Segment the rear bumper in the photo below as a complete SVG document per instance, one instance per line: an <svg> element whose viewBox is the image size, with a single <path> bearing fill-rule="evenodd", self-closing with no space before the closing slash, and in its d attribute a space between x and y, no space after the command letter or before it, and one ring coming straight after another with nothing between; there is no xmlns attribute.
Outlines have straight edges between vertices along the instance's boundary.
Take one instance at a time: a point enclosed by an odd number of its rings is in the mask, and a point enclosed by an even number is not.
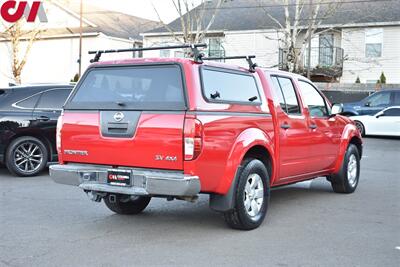
<svg viewBox="0 0 400 267"><path fill-rule="evenodd" d="M132 185L126 187L109 185L107 182L107 172L114 169L110 166L105 166L81 164L67 164L65 165L56 165L50 166L50 175L55 182L62 184L77 186L84 190L90 191L112 193L132 195L141 195L174 196L196 196L200 191L200 182L199 177L195 176L184 175L183 172L158 170L129 168L127 167L117 169L131 172L132 181Z"/></svg>

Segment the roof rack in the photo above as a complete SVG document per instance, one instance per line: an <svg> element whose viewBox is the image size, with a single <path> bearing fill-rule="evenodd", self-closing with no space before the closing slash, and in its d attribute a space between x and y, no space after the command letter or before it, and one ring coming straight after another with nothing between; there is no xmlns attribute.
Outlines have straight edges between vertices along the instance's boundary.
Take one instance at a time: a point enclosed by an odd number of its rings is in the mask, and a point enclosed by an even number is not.
<svg viewBox="0 0 400 267"><path fill-rule="evenodd" d="M102 54L113 53L131 52L144 51L157 50L174 49L189 48L193 51L191 56L195 59L193 60L198 63L203 63L202 59L204 55L197 49L200 48L206 48L208 44L201 43L203 44L188 44L172 46L151 47L139 48L122 49L106 50L89 51L89 54L95 54L94 58L90 60L91 63L98 62L100 59Z"/></svg>
<svg viewBox="0 0 400 267"><path fill-rule="evenodd" d="M251 72L255 72L255 68L257 67L257 64L253 62L252 58L253 59L257 57L254 55L250 55L248 56L239 56L221 57L203 57L202 60L224 60L241 59L246 59L249 65L249 71Z"/></svg>

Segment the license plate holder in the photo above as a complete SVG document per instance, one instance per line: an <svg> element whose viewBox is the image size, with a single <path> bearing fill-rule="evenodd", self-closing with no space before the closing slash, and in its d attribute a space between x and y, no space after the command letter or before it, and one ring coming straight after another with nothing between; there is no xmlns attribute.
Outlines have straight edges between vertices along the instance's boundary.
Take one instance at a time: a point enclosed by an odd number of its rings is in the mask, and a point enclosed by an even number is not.
<svg viewBox="0 0 400 267"><path fill-rule="evenodd" d="M131 171L127 170L108 170L107 173L107 183L110 185L116 186L127 187L131 186L132 182L132 175Z"/></svg>

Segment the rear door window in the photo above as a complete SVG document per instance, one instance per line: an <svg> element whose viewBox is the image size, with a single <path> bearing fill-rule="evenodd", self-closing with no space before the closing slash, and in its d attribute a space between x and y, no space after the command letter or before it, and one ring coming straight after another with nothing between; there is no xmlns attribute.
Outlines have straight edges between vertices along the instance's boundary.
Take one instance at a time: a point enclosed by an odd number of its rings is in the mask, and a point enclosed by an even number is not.
<svg viewBox="0 0 400 267"><path fill-rule="evenodd" d="M286 106L285 98L284 97L277 77L271 77L273 84L273 89L274 93L278 100L282 109L286 112L287 111Z"/></svg>
<svg viewBox="0 0 400 267"><path fill-rule="evenodd" d="M40 99L36 108L36 109L49 110L60 110L64 104L69 95L71 91L72 90L66 89L53 89L55 90L50 90L43 93Z"/></svg>
<svg viewBox="0 0 400 267"><path fill-rule="evenodd" d="M202 70L202 76L203 94L209 102L248 104L254 104L258 105L261 103L258 89L255 78L250 74L244 72L204 67Z"/></svg>
<svg viewBox="0 0 400 267"><path fill-rule="evenodd" d="M159 65L155 66L114 67L94 68L88 71L81 82L76 89L74 94L65 108L70 109L117 109L140 110L185 110L185 101L181 69L176 65Z"/></svg>
<svg viewBox="0 0 400 267"><path fill-rule="evenodd" d="M400 116L400 108L393 108L389 109L388 108L385 112L384 110L384 115L387 116Z"/></svg>
<svg viewBox="0 0 400 267"><path fill-rule="evenodd" d="M300 106L299 103L294 86L291 79L289 78L277 76L271 76L273 82L275 94L279 96L278 97L280 104L282 108L287 114L292 115L297 115L301 114ZM284 103L282 103L282 96L283 98ZM281 91L281 93L278 92Z"/></svg>
<svg viewBox="0 0 400 267"><path fill-rule="evenodd" d="M34 109L40 97L40 93L27 98L21 100L15 103L13 106L20 109Z"/></svg>

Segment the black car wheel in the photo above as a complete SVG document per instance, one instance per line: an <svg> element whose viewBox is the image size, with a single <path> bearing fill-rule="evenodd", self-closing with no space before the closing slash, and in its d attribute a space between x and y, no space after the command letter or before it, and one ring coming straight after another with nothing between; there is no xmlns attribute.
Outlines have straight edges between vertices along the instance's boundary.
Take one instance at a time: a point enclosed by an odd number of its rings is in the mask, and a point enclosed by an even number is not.
<svg viewBox="0 0 400 267"><path fill-rule="evenodd" d="M363 124L364 123L362 123L359 121L355 121L356 126L362 136L365 136L365 128Z"/></svg>
<svg viewBox="0 0 400 267"><path fill-rule="evenodd" d="M19 137L11 142L7 150L6 155L6 166L10 172L14 175L24 177L34 176L41 172L46 166L48 161L48 152L45 146L42 141L36 138L32 137Z"/></svg>
<svg viewBox="0 0 400 267"><path fill-rule="evenodd" d="M359 152L357 148L354 144L350 144L347 150L339 173L328 176L328 179L331 183L334 192L339 193L353 193L356 189L359 182L360 172L360 157Z"/></svg>
<svg viewBox="0 0 400 267"><path fill-rule="evenodd" d="M243 164L243 169L240 175L235 194L235 202L233 210L224 213L224 217L227 224L234 229L247 230L254 229L261 225L267 213L270 197L269 177L268 172L264 164L260 161L256 159L246 159Z"/></svg>

